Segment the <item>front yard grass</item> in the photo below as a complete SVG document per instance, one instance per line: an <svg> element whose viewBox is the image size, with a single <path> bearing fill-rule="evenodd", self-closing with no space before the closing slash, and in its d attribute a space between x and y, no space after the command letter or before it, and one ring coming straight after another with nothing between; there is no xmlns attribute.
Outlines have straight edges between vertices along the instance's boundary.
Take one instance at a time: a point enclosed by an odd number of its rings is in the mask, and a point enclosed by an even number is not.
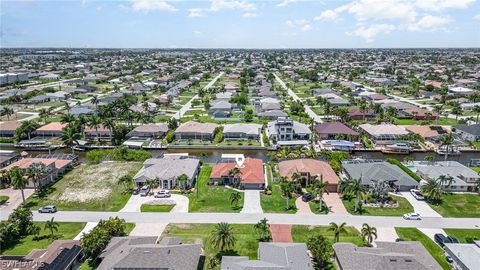
<svg viewBox="0 0 480 270"><path fill-rule="evenodd" d="M429 204L432 208L440 214L445 217L470 218L480 218L480 195L474 194L445 194L443 197L443 201L439 204Z"/></svg>
<svg viewBox="0 0 480 270"><path fill-rule="evenodd" d="M390 208L382 207L384 208L365 207L365 205L362 209L362 213L354 212L355 200L353 197L350 201L348 200L342 199L343 204L349 213L354 215L377 216L403 216L404 214L414 212L413 206L409 203L407 199L399 196L392 196L400 205L396 208Z"/></svg>
<svg viewBox="0 0 480 270"><path fill-rule="evenodd" d="M261 192L261 207L265 213L296 213L297 210L295 204L295 197L290 199L288 203L290 209L286 210L286 199L282 195L281 189L278 183L274 183L273 180L271 184L269 181L269 184L272 188L272 195L267 195Z"/></svg>
<svg viewBox="0 0 480 270"><path fill-rule="evenodd" d="M44 230L45 222L34 222L34 224L40 227L41 231L39 235L41 239L39 240L34 240L34 235L27 235L26 237L19 239L15 245L8 247L1 251L1 255L26 255L34 249L46 249L55 239L61 240L65 240L72 239L78 235L82 230L87 223L73 222L58 222L59 226L58 231L54 232L54 238L50 238L50 230Z"/></svg>
<svg viewBox="0 0 480 270"><path fill-rule="evenodd" d="M480 240L480 229L444 229L444 230L447 234L447 235L456 237L460 243L471 243L471 240Z"/></svg>
<svg viewBox="0 0 480 270"><path fill-rule="evenodd" d="M7 196L0 196L0 205L2 205L8 201L9 199L9 197Z"/></svg>
<svg viewBox="0 0 480 270"><path fill-rule="evenodd" d="M211 234L217 224L169 224L164 231L161 237L179 237L182 241L182 243L198 243L203 244L206 258L205 263L208 263L208 258L212 257L220 253L220 250L213 247L210 242ZM224 254L234 256L247 256L251 259L257 259L258 242L258 234L255 230L253 225L230 224L232 228L233 234L237 240L235 247L231 250L225 251Z"/></svg>
<svg viewBox="0 0 480 270"><path fill-rule="evenodd" d="M333 245L334 241L334 233L328 230L329 226L319 226L297 225L292 225L292 232L293 242L299 242L303 243L307 242L309 238L315 235L320 234L324 236L330 240ZM367 245L358 230L353 227L346 226L347 233L340 234L340 242L349 242L354 244L358 246L365 246Z"/></svg>
<svg viewBox="0 0 480 270"><path fill-rule="evenodd" d="M230 194L234 193L235 191L226 188L222 186L218 186L208 185L210 181L210 176L212 169L212 165L204 164L199 174L198 181L198 200L197 197L196 191L186 196L189 198L189 212L238 212L242 209L243 203L243 193L240 193L242 199L238 202L238 206L236 207L230 203Z"/></svg>
<svg viewBox="0 0 480 270"><path fill-rule="evenodd" d="M131 196L130 187L118 183L119 178L125 175L133 176L143 165L139 162L106 162L98 164L83 164L75 168L53 184L44 188L32 196L27 201L27 206L35 210L42 206L53 204L60 210L108 211L118 211L123 208L126 203Z"/></svg>
<svg viewBox="0 0 480 270"><path fill-rule="evenodd" d="M404 240L409 241L420 241L427 250L433 257L442 267L444 269L451 269L451 267L446 260L443 249L427 236L415 228L395 228L398 236Z"/></svg>
<svg viewBox="0 0 480 270"><path fill-rule="evenodd" d="M173 209L175 205L174 204L170 205L152 205L144 204L142 205L141 206L141 212L169 212Z"/></svg>

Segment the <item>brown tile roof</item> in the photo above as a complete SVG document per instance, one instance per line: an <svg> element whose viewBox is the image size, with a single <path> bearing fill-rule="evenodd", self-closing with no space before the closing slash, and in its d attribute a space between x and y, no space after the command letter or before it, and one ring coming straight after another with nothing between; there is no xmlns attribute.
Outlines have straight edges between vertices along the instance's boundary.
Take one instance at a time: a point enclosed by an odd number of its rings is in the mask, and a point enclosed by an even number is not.
<svg viewBox="0 0 480 270"><path fill-rule="evenodd" d="M439 126L416 125L415 125L411 125L406 127L406 130L411 132L414 133L418 134L424 138L435 137L439 136L439 135L447 133L447 132L443 127Z"/></svg>
<svg viewBox="0 0 480 270"><path fill-rule="evenodd" d="M21 126L21 122L15 121L4 121L6 122L1 122L0 126L0 130L5 131L13 131L17 129L17 128Z"/></svg>
<svg viewBox="0 0 480 270"><path fill-rule="evenodd" d="M262 159L246 158L241 168L240 169L241 173L239 176L241 183L264 183L263 163ZM219 163L214 165L212 169L211 178L220 178L228 176L228 172L232 169L236 167L236 163Z"/></svg>
<svg viewBox="0 0 480 270"><path fill-rule="evenodd" d="M315 128L318 134L339 134L352 135L356 136L360 134L341 122L325 122L316 125Z"/></svg>
<svg viewBox="0 0 480 270"><path fill-rule="evenodd" d="M31 164L38 163L42 163L48 166L52 164L53 162L55 165L56 169L61 169L68 165L72 163L72 161L70 160L65 160L54 158L24 158L15 162L4 168L7 171L15 167L19 167L20 169L24 169L28 168Z"/></svg>
<svg viewBox="0 0 480 270"><path fill-rule="evenodd" d="M60 131L64 129L67 125L68 124L64 123L63 124L59 122L53 122L48 124L47 124L37 129L36 131Z"/></svg>
<svg viewBox="0 0 480 270"><path fill-rule="evenodd" d="M329 184L338 184L339 178L328 163L323 161L312 159L295 159L282 161L278 164L280 174L287 177L291 178L295 172L307 172L311 175L323 176L324 181L328 181Z"/></svg>
<svg viewBox="0 0 480 270"><path fill-rule="evenodd" d="M175 132L189 132L208 133L213 133L214 131L218 126L217 124L209 123L201 123L192 121L188 121L188 122L182 124L177 128Z"/></svg>

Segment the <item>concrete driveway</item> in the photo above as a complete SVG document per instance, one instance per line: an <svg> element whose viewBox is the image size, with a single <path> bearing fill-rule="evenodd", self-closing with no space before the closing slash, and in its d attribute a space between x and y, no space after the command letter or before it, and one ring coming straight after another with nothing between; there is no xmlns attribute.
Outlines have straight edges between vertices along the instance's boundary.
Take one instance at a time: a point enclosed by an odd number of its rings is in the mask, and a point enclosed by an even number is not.
<svg viewBox="0 0 480 270"><path fill-rule="evenodd" d="M305 202L303 201L301 196L295 200L295 204L297 209L297 214L313 214L313 212L311 210L308 202Z"/></svg>
<svg viewBox="0 0 480 270"><path fill-rule="evenodd" d="M260 191L258 190L245 190L244 193L244 202L243 207L241 211L241 213L263 213L260 202Z"/></svg>
<svg viewBox="0 0 480 270"><path fill-rule="evenodd" d="M323 200L327 205L329 208L329 214L340 215L350 215L343 204L339 193L335 193L331 192L333 193L323 195Z"/></svg>
<svg viewBox="0 0 480 270"><path fill-rule="evenodd" d="M80 233L72 240L80 240L84 233L86 234L90 232L93 228L97 226L98 222L87 222L87 223Z"/></svg>
<svg viewBox="0 0 480 270"><path fill-rule="evenodd" d="M388 242L395 242L396 239L399 238L394 227L377 227L377 239L373 241L376 242L374 241Z"/></svg>
<svg viewBox="0 0 480 270"><path fill-rule="evenodd" d="M155 204L154 201L162 202L165 204L175 204L174 208L170 212L184 213L188 213L189 199L185 196L177 194L171 194L171 198L156 198L152 195L153 196L147 196L143 197L139 195L132 195L129 200L123 208L119 212L141 212L141 205L148 203ZM166 203L170 201L172 203Z"/></svg>
<svg viewBox="0 0 480 270"><path fill-rule="evenodd" d="M447 234L443 229L435 228L418 228L419 230L427 236L433 241L436 243L434 239L434 235L439 233L444 235L447 236Z"/></svg>
<svg viewBox="0 0 480 270"><path fill-rule="evenodd" d="M23 202L21 192L22 191L11 188L6 188L8 189L4 189L0 190L0 195L9 197L8 201L4 204L0 206L0 210L13 210L15 209ZM29 198L34 192L34 189L24 189L24 193L25 199Z"/></svg>
<svg viewBox="0 0 480 270"><path fill-rule="evenodd" d="M441 215L434 210L424 201L420 201L414 198L412 194L409 192L401 192L401 195L408 200L408 201L413 207L415 212L420 214L423 217L442 217Z"/></svg>
<svg viewBox="0 0 480 270"><path fill-rule="evenodd" d="M160 236L163 232L168 224L169 223L136 223L134 229L130 232L129 236Z"/></svg>

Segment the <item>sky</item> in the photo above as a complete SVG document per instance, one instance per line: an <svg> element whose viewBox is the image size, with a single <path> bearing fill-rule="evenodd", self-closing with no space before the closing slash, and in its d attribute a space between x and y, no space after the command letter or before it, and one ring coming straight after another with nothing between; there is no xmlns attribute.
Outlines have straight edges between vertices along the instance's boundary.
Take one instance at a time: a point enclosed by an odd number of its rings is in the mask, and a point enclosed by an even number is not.
<svg viewBox="0 0 480 270"><path fill-rule="evenodd" d="M116 48L385 48L480 47L480 0L202 0L111 0L107 1L87 0L0 0L0 47Z"/></svg>

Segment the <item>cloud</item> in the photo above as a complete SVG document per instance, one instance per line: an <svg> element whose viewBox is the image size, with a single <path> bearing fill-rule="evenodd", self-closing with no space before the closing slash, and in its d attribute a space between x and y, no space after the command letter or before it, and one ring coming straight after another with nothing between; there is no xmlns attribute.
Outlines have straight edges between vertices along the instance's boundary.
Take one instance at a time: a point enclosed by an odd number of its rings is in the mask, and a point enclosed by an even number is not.
<svg viewBox="0 0 480 270"><path fill-rule="evenodd" d="M439 30L444 26L450 24L453 20L449 17L435 16L429 15L427 14L420 19L416 22L408 26L408 29L412 31L418 32L425 31L435 31Z"/></svg>
<svg viewBox="0 0 480 270"><path fill-rule="evenodd" d="M474 0L416 0L415 5L420 8L425 10L432 11L440 11L448 9L464 9L468 7L476 1Z"/></svg>
<svg viewBox="0 0 480 270"><path fill-rule="evenodd" d="M313 28L309 22L308 20L302 19L291 21L293 20L288 20L284 23L290 28L296 28L303 32L307 32L313 29Z"/></svg>
<svg viewBox="0 0 480 270"><path fill-rule="evenodd" d="M132 9L135 11L145 11L145 12L162 10L163 11L174 12L178 11L178 9L168 3L169 2L158 0L132 0Z"/></svg>
<svg viewBox="0 0 480 270"><path fill-rule="evenodd" d="M337 20L338 16L339 16L338 12L337 12L333 10L324 10L320 15L315 17L314 20L319 21L333 21Z"/></svg>
<svg viewBox="0 0 480 270"><path fill-rule="evenodd" d="M476 15L473 17L475 20L480 20L480 13Z"/></svg>
<svg viewBox="0 0 480 270"><path fill-rule="evenodd" d="M242 0L241 1L235 0L230 1L226 0L211 0L211 5L209 9L211 11L218 11L232 9L237 9L245 11L251 11L256 9L256 8L255 4Z"/></svg>
<svg viewBox="0 0 480 270"><path fill-rule="evenodd" d="M203 10L199 8L191 8L193 9L188 9L188 17L203 17L204 15Z"/></svg>
<svg viewBox="0 0 480 270"><path fill-rule="evenodd" d="M354 1L351 3L337 8L337 12L345 11L354 16L358 21L377 20L398 20L413 21L417 15L417 12L415 8L411 3L407 1L393 0L388 1L382 0L361 0L359 1Z"/></svg>
<svg viewBox="0 0 480 270"><path fill-rule="evenodd" d="M368 27L363 25L359 26L356 30L348 34L355 36L361 37L362 38L368 43L370 43L374 41L377 35L382 34L388 34L392 32L397 27L391 24L374 24L369 26Z"/></svg>
<svg viewBox="0 0 480 270"><path fill-rule="evenodd" d="M277 3L277 7L284 7L288 5L299 1L297 0L284 0L278 4Z"/></svg>
<svg viewBox="0 0 480 270"><path fill-rule="evenodd" d="M203 36L203 32L196 30L192 32L194 33L193 34L198 37Z"/></svg>
<svg viewBox="0 0 480 270"><path fill-rule="evenodd" d="M247 12L242 15L244 18L253 18L257 17L257 14L253 12Z"/></svg>

